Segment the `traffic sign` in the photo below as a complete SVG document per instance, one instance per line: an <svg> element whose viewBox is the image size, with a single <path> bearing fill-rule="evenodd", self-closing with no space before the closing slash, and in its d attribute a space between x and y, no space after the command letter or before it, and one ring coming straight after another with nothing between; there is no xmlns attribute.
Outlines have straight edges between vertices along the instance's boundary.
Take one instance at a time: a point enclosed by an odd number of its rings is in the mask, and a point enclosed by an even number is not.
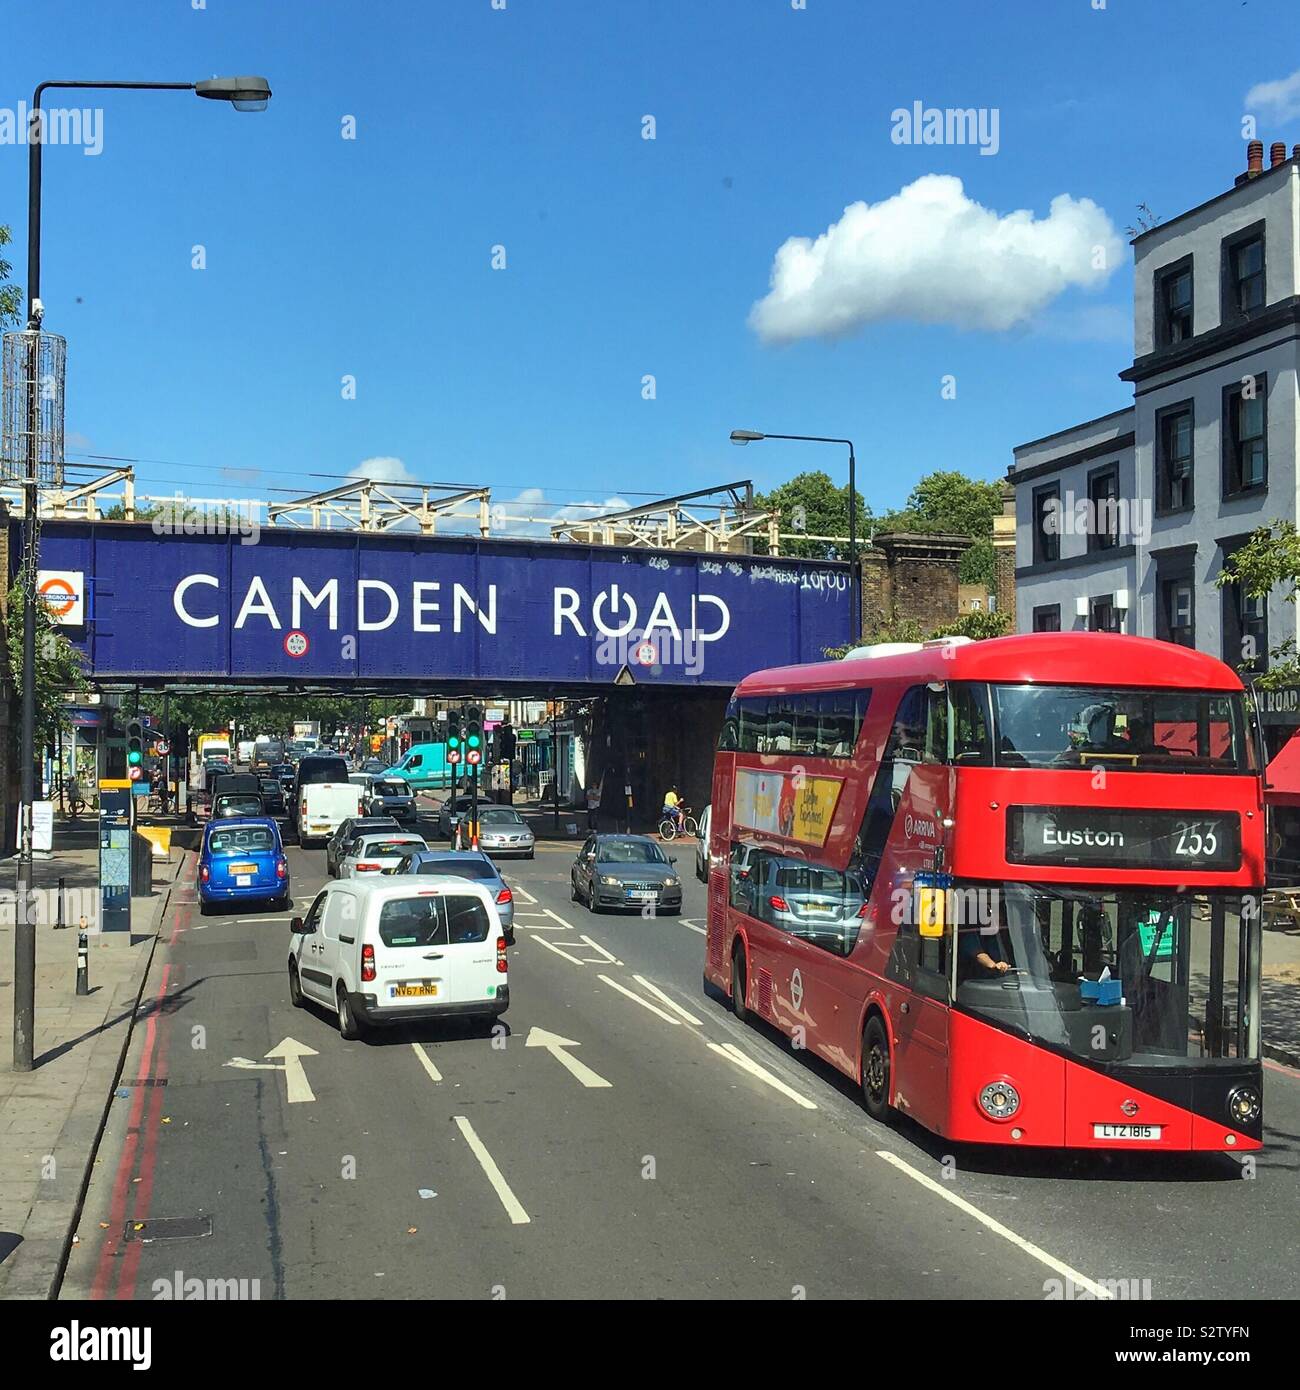
<svg viewBox="0 0 1300 1390"><path fill-rule="evenodd" d="M303 657L309 651L310 643L306 633L297 629L288 631L283 640L283 647L286 654L296 659Z"/></svg>
<svg viewBox="0 0 1300 1390"><path fill-rule="evenodd" d="M128 777L131 782L137 782L142 776L142 768L137 765L133 765L128 768Z"/></svg>
<svg viewBox="0 0 1300 1390"><path fill-rule="evenodd" d="M165 740L160 740L155 747L156 753L160 756L166 756L170 751L170 744Z"/></svg>

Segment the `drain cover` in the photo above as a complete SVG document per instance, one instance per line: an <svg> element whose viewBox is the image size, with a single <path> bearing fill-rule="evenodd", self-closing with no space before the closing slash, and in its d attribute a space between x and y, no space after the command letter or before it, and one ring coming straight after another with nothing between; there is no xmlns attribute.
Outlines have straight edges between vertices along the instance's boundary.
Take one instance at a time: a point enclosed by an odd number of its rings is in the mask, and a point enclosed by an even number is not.
<svg viewBox="0 0 1300 1390"><path fill-rule="evenodd" d="M209 1216L173 1218L152 1218L142 1222L129 1221L124 1224L123 1239L127 1242L151 1243L157 1241L185 1240L210 1236L212 1232L212 1222Z"/></svg>

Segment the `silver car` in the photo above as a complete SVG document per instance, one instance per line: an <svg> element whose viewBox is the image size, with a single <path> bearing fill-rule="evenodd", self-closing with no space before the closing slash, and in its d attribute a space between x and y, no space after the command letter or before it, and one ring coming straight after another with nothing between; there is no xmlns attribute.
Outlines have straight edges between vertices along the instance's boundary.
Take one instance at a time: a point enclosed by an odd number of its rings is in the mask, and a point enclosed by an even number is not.
<svg viewBox="0 0 1300 1390"><path fill-rule="evenodd" d="M427 874L452 875L482 882L493 894L507 942L514 945L513 894L490 858L482 851L454 851L425 849L406 854L391 868L385 870L385 874Z"/></svg>
<svg viewBox="0 0 1300 1390"><path fill-rule="evenodd" d="M363 877L379 873L398 864L402 858L418 849L422 850L428 847L421 836L403 832L381 832L365 833L349 844L339 864L338 876L342 878Z"/></svg>
<svg viewBox="0 0 1300 1390"><path fill-rule="evenodd" d="M488 804L479 808L479 846L494 858L515 855L531 859L535 858L535 839L532 831L517 811L510 807Z"/></svg>

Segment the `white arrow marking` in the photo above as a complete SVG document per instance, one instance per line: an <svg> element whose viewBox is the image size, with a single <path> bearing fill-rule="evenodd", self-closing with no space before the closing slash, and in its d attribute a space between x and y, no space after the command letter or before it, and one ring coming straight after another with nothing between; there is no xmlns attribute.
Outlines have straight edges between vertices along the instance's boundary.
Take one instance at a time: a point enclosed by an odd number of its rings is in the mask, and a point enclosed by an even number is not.
<svg viewBox="0 0 1300 1390"><path fill-rule="evenodd" d="M273 1063L259 1063L243 1057L235 1057L224 1063L223 1066L241 1069L283 1070L283 1068Z"/></svg>
<svg viewBox="0 0 1300 1390"><path fill-rule="evenodd" d="M264 1055L268 1058L283 1058L283 1070L286 1077L288 1103L312 1102L316 1099L307 1079L301 1058L318 1055L315 1050L290 1038L286 1038L275 1048Z"/></svg>
<svg viewBox="0 0 1300 1390"><path fill-rule="evenodd" d="M562 1049L580 1046L576 1042L534 1026L530 1030L525 1046L546 1048L585 1088L610 1088L613 1084Z"/></svg>

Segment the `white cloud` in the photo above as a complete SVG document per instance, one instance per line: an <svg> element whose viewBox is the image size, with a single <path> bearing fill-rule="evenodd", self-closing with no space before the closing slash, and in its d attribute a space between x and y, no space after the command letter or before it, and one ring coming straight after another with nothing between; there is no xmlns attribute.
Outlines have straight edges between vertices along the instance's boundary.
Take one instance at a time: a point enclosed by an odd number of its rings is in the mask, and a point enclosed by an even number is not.
<svg viewBox="0 0 1300 1390"><path fill-rule="evenodd" d="M632 504L617 496L610 497L599 503L590 501L559 506L546 501L541 487L528 487L508 501L493 502L491 509L491 523L493 534L521 536L549 536L551 523L584 519L627 508Z"/></svg>
<svg viewBox="0 0 1300 1390"><path fill-rule="evenodd" d="M1113 304L1078 305L1069 310L1051 314L1034 322L1033 329L1045 337L1072 342L1133 343L1133 318L1131 308Z"/></svg>
<svg viewBox="0 0 1300 1390"><path fill-rule="evenodd" d="M1254 111L1278 121L1283 121L1300 116L1300 68L1287 77L1257 84L1248 91L1245 98L1245 106L1248 111Z"/></svg>
<svg viewBox="0 0 1300 1390"><path fill-rule="evenodd" d="M860 201L846 208L841 219L815 240L792 236L776 251L769 293L750 311L749 324L765 342L787 342L803 338L843 336L868 323L899 320L1001 331L1028 321L1068 287L1100 287L1121 263L1124 247L1107 214L1092 201L1062 194L1053 199L1046 220L1025 209L1001 215L967 198L959 177L927 174L875 206Z"/></svg>
<svg viewBox="0 0 1300 1390"><path fill-rule="evenodd" d="M412 483L418 480L408 470L401 459L389 456L377 456L365 459L354 471L352 475L390 483Z"/></svg>

